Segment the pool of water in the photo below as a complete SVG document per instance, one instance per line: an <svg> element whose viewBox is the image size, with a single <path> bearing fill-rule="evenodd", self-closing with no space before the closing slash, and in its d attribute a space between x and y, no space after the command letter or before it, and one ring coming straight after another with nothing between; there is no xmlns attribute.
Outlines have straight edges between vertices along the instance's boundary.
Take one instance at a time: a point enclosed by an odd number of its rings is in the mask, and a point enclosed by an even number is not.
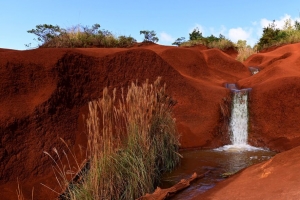
<svg viewBox="0 0 300 200"><path fill-rule="evenodd" d="M185 151L181 152L182 157L181 163L175 170L170 173L164 175L162 181L160 185L161 188L166 188L171 187L177 183L182 179L187 179L195 172L199 175L204 173L210 170L210 172L203 178L193 181L189 187L173 196L172 199L183 199L187 200L206 191L215 186L216 183L225 179L223 176L227 174L234 173L251 165L256 164L269 159L275 155L275 153L270 151L265 150L256 148L244 148L242 149L233 147L228 145L223 148L216 149L212 150L201 150Z"/></svg>

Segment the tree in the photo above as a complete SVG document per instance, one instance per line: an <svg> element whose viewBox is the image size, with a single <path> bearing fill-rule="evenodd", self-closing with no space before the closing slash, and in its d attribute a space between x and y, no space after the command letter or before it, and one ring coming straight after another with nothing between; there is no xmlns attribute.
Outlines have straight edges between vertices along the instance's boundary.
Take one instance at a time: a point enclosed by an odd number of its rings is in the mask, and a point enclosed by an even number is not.
<svg viewBox="0 0 300 200"><path fill-rule="evenodd" d="M179 37L181 38L177 38L177 40L176 40L171 44L174 45L180 46L184 41L185 43L185 37Z"/></svg>
<svg viewBox="0 0 300 200"><path fill-rule="evenodd" d="M289 18L285 20L284 23L283 30L289 31L293 30L292 22L290 18Z"/></svg>
<svg viewBox="0 0 300 200"><path fill-rule="evenodd" d="M299 23L296 19L294 26L297 31L300 31L300 21Z"/></svg>
<svg viewBox="0 0 300 200"><path fill-rule="evenodd" d="M276 28L275 20L274 19L272 23L268 25L268 27L263 28L263 34L258 43L258 50L262 49L265 46L284 38L288 35L287 34L285 31L281 31L280 29Z"/></svg>
<svg viewBox="0 0 300 200"><path fill-rule="evenodd" d="M144 34L144 38L143 42L151 42L155 43L159 41L158 37L156 37L156 35L155 31L151 30L153 31L143 30L142 30L141 29L140 34Z"/></svg>
<svg viewBox="0 0 300 200"><path fill-rule="evenodd" d="M202 32L200 32L198 27L196 28L191 32L193 33L189 33L189 39L192 40L198 40L203 39Z"/></svg>
<svg viewBox="0 0 300 200"><path fill-rule="evenodd" d="M245 40L238 40L236 45L238 45L236 46L240 49L241 48L246 48L247 46L247 41Z"/></svg>
<svg viewBox="0 0 300 200"><path fill-rule="evenodd" d="M52 39L56 37L61 34L64 30L62 29L58 26L54 26L50 24L39 24L41 25L36 25L36 29L29 30L26 32L31 33L32 33L39 37L36 39L41 42L42 42L42 44L49 42Z"/></svg>
<svg viewBox="0 0 300 200"><path fill-rule="evenodd" d="M101 27L99 23L98 25L97 23L93 25L92 24L92 28L87 27L89 26L82 27L84 32L91 35L95 35L100 33L102 31L98 29Z"/></svg>

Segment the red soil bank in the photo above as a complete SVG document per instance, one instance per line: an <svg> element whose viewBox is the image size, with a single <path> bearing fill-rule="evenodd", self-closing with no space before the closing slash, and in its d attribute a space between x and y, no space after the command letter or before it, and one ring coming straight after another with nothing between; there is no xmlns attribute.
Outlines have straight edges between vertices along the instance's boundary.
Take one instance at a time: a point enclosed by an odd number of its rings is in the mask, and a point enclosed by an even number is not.
<svg viewBox="0 0 300 200"><path fill-rule="evenodd" d="M216 147L226 143L226 133L222 133L219 129L220 119L221 119L220 104L229 93L223 86L225 82L236 82L251 75L248 69L242 64L236 61L230 56L219 50L200 47L188 48L169 47L156 45L144 45L126 49L42 49L19 51L0 49L0 137L0 189L3 199L16 199L16 181L18 177L26 197L30 199L32 187L34 186L34 199L52 198L56 195L39 184L43 182L53 188L57 185L54 178L51 166L53 162L43 151L53 154L52 148L57 148L59 152L66 148L60 140L61 137L71 146L85 145L83 121L81 116L89 101L101 97L103 87L116 88L127 87L128 83L137 79L141 82L148 79L152 82L159 76L163 76L163 82L167 82L167 89L170 95L178 102L174 109L174 115L179 129L182 135L181 140L182 148L207 147Z"/></svg>
<svg viewBox="0 0 300 200"><path fill-rule="evenodd" d="M293 44L271 49L267 52L255 54L248 59L244 64L247 66L257 66L262 70L257 74L239 81L239 85L243 87L249 87L253 88L251 96L250 121L250 141L253 145L260 146L267 146L273 150L282 151L287 150L300 145L300 119L299 117L300 111L300 44Z"/></svg>
<svg viewBox="0 0 300 200"><path fill-rule="evenodd" d="M244 64L247 66L257 66L262 70L257 74L239 81L239 85L243 87L252 87L250 107L250 142L254 145L268 147L274 150L286 152L278 154L270 160L250 167L237 174L225 181L218 183L215 187L203 194L194 198L197 199L212 199L210 200L237 199L253 200L262 199L268 200L275 199L287 200L296 199L300 199L300 194L299 190L300 186L300 175L299 171L300 161L300 142L300 120L299 118L300 110L300 45L299 43L269 49L261 53L256 54L250 57Z"/></svg>

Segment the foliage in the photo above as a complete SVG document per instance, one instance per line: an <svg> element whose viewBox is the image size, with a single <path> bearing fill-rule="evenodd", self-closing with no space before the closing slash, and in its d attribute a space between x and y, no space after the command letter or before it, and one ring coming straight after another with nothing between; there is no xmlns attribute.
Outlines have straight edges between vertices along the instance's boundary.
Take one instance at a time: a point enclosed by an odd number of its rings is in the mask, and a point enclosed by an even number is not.
<svg viewBox="0 0 300 200"><path fill-rule="evenodd" d="M300 31L300 21L299 23L296 19L294 26L295 30Z"/></svg>
<svg viewBox="0 0 300 200"><path fill-rule="evenodd" d="M180 158L178 153L179 139L174 119L172 117L172 108L176 102L166 95L165 86L160 86L160 77L151 85L147 81L140 86L133 82L129 88L126 97L122 92L120 101L116 101L116 89L113 93L113 96L109 95L106 87L103 91L103 96L100 100L95 100L89 103L89 114L87 119L88 139L88 148L87 153L89 162L89 169L83 173L83 181L79 184L73 184L66 187L66 182L64 176L57 178L63 189L67 188L67 193L63 196L67 199L135 199L145 194L153 191L156 187L162 173L169 171L176 166ZM60 170L56 170L64 174L64 168Z"/></svg>
<svg viewBox="0 0 300 200"><path fill-rule="evenodd" d="M183 43L185 42L185 37L179 37L181 38L177 38L172 44L173 45L175 45L179 46Z"/></svg>
<svg viewBox="0 0 300 200"><path fill-rule="evenodd" d="M181 46L187 46L204 45L210 48L218 48L222 50L224 50L230 48L230 47L235 48L235 44L228 39L227 39L221 34L217 37L213 35L207 36L209 37L204 37L200 31L199 32L199 28L195 28L189 35L189 41L185 41L178 44ZM179 38L175 41L176 42Z"/></svg>
<svg viewBox="0 0 300 200"><path fill-rule="evenodd" d="M144 39L143 42L151 42L155 43L159 41L158 37L156 37L156 35L155 31L151 30L153 31L146 30L142 30L141 29L140 34L143 34L144 35Z"/></svg>
<svg viewBox="0 0 300 200"><path fill-rule="evenodd" d="M256 47L253 48L249 45L247 45L247 41L245 40L238 40L236 45L238 52L238 54L236 60L241 61L239 62L244 62L247 58L256 53L257 53Z"/></svg>
<svg viewBox="0 0 300 200"><path fill-rule="evenodd" d="M200 32L198 27L196 28L191 32L193 33L189 33L189 39L192 40L199 40L203 39L202 32Z"/></svg>
<svg viewBox="0 0 300 200"><path fill-rule="evenodd" d="M265 48L271 47L272 46L276 46L280 45L293 43L300 42L300 23L296 20L293 26L291 20L292 19L287 19L284 24L283 28L281 29L277 28L275 22L275 20L270 24L266 27L263 28L263 33L257 44L257 47L259 51Z"/></svg>
<svg viewBox="0 0 300 200"><path fill-rule="evenodd" d="M95 24L91 27L78 25L67 29L63 29L58 26L49 25L45 24L43 25L37 25L35 29L29 30L28 33L32 33L38 36L37 40L42 43L38 47L64 48L71 48L94 47L128 47L133 45L137 41L130 36L123 36L115 37L110 31L104 30L100 30L100 24Z"/></svg>
<svg viewBox="0 0 300 200"><path fill-rule="evenodd" d="M268 45L271 44L276 43L274 42L281 40L279 39L284 39L287 35L286 36L286 32L282 31L278 28L276 28L275 20L274 19L272 23L268 25L268 27L263 28L263 34L258 43L258 46L259 50Z"/></svg>
<svg viewBox="0 0 300 200"><path fill-rule="evenodd" d="M41 25L36 25L36 29L32 29L27 31L29 33L35 34L38 37L37 40L43 43L47 43L48 42L52 39L56 37L62 33L63 31L58 25L54 26L50 24L39 24Z"/></svg>

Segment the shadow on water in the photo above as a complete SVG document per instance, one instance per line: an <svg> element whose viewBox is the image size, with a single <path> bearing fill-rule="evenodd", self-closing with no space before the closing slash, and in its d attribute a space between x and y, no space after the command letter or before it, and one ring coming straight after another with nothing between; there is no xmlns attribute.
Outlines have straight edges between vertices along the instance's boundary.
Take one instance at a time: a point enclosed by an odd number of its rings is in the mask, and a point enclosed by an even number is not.
<svg viewBox="0 0 300 200"><path fill-rule="evenodd" d="M225 151L219 150L200 150L186 151L182 152L183 158L180 165L172 172L164 175L160 187L165 188L171 187L177 183L182 179L187 179L195 172L199 175L204 173L209 170L212 171L203 178L195 181L191 183L191 186L175 195L170 199L183 199L187 200L206 191L215 186L216 183L225 179L222 175L235 173L242 169L269 159L276 154L267 150L258 149L250 151L246 150L242 151L235 149L230 149Z"/></svg>

